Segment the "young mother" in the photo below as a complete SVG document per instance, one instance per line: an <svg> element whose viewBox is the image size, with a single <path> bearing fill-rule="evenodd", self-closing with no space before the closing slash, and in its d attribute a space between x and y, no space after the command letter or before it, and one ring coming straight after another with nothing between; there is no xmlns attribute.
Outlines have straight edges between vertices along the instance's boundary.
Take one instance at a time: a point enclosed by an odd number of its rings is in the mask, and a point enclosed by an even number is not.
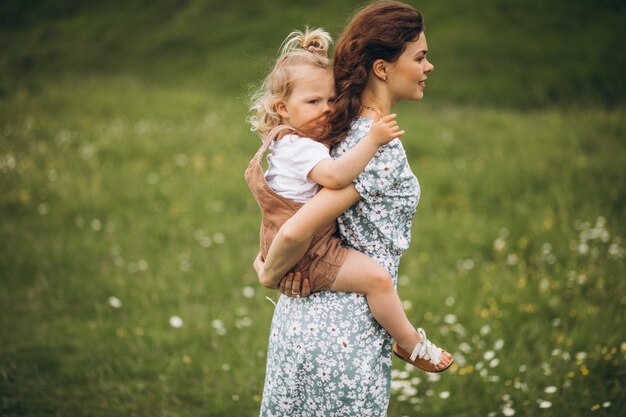
<svg viewBox="0 0 626 417"><path fill-rule="evenodd" d="M363 296L355 293L320 292L301 299L292 296L308 295L307 281L296 274L282 280L280 288L283 294L277 303L272 322L261 411L261 416L385 416L390 395L391 339L373 318ZM334 69L337 97L326 140L334 144L333 157L339 156L368 134L373 120L390 113L395 104L402 100L419 100L423 98L426 78L434 68L427 59L427 46L421 14L410 6L396 2L378 2L361 9L348 24L335 46ZM323 189L280 229L264 263L259 258L254 262L258 274L268 277L282 277L297 263L306 251L315 232L338 216L339 230L346 244L372 257L387 269L396 285L400 255L409 247L411 223L420 194L418 181L411 171L401 142L397 139L380 149L366 169L351 186L341 190ZM447 367L452 357L446 353L440 366Z"/></svg>

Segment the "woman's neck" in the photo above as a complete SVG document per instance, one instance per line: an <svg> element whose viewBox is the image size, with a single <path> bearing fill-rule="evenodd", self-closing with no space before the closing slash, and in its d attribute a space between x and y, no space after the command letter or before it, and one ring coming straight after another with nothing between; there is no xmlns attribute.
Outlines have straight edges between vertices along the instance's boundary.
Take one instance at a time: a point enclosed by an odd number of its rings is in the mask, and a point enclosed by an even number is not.
<svg viewBox="0 0 626 417"><path fill-rule="evenodd" d="M361 102L363 109L361 115L366 117L378 112L382 117L390 114L394 104L387 94L385 94L381 91L374 91L370 88L366 88L361 95Z"/></svg>

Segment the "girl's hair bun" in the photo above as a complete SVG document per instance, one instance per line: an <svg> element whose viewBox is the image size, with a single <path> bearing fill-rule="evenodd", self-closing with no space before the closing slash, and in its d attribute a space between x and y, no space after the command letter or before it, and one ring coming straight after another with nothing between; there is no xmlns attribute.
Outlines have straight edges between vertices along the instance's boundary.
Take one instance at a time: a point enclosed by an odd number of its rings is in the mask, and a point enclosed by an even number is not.
<svg viewBox="0 0 626 417"><path fill-rule="evenodd" d="M312 30L307 27L304 32L296 30L290 33L283 43L281 47L280 55L284 55L290 52L301 50L305 50L326 57L328 56L328 52L332 41L330 34L321 28L312 29Z"/></svg>

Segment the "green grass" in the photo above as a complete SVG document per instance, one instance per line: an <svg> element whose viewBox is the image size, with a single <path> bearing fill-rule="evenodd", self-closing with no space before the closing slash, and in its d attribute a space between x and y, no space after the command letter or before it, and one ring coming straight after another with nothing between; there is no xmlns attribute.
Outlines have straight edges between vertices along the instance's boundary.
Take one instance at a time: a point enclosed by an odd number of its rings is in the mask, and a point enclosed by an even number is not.
<svg viewBox="0 0 626 417"><path fill-rule="evenodd" d="M259 212L243 180L243 170L260 142L245 126L247 85L261 77L267 59L289 29L319 22L336 33L357 3L263 5L244 8L235 2L219 9L214 3L121 2L79 7L56 1L34 5L7 2L0 7L1 78L0 123L0 416L257 416L273 305L264 297L277 295L260 287L250 266L258 245ZM394 386L389 415L500 416L509 405L517 416L617 416L625 413L626 354L624 261L626 242L626 127L620 64L600 66L620 31L605 29L623 17L621 3L608 1L593 9L574 4L572 15L560 16L562 8L546 5L533 21L538 1L522 9L517 2L495 2L486 10L458 3L423 3L435 71L424 102L403 104L398 110L411 165L421 182L422 196L414 222L412 246L401 261L399 292L410 318L428 331L430 338L457 354L457 366L436 381L395 361ZM592 48L582 61L559 46L568 38ZM527 90L516 75L528 58L534 84ZM570 30L586 13L589 21L585 35ZM590 75L581 84L571 83L572 74ZM183 327L170 326L172 316L182 317ZM503 45L523 54L501 55ZM541 54L551 57L544 65L536 63ZM479 14L481 24L465 31ZM511 20L528 29L518 32ZM525 43L536 36L541 44Z"/></svg>
<svg viewBox="0 0 626 417"><path fill-rule="evenodd" d="M37 91L45 80L82 78L86 74L126 74L177 88L184 86L204 89L214 93L243 96L251 83L261 78L284 37L292 30L306 25L326 27L336 38L353 11L365 2L320 0L313 6L308 2L288 0L261 2L202 0L177 1L113 0L80 5L70 0L50 0L45 2L7 1L0 8L0 95L10 96L22 90ZM442 2L412 2L424 15L427 28L430 58L436 69L428 81L437 94L431 94L431 101L527 108L558 103L615 107L624 104L626 57L619 52L626 33L626 8L621 0L605 0L598 2L559 0L489 0L479 5L458 0Z"/></svg>

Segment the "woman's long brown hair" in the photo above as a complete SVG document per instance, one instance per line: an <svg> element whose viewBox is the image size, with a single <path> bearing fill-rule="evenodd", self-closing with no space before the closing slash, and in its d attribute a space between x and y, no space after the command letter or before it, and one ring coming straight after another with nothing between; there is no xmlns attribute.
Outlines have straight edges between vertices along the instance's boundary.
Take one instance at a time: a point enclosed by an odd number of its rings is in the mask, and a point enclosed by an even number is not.
<svg viewBox="0 0 626 417"><path fill-rule="evenodd" d="M411 6L400 2L384 1L371 4L359 10L350 21L341 35L335 47L333 68L336 86L336 94L335 109L330 117L328 130L322 141L332 147L343 139L349 131L352 122L361 110L361 95L367 84L368 78L375 60L382 59L388 62L395 62L405 49L407 42L415 41L423 31L423 20L421 14Z"/></svg>

